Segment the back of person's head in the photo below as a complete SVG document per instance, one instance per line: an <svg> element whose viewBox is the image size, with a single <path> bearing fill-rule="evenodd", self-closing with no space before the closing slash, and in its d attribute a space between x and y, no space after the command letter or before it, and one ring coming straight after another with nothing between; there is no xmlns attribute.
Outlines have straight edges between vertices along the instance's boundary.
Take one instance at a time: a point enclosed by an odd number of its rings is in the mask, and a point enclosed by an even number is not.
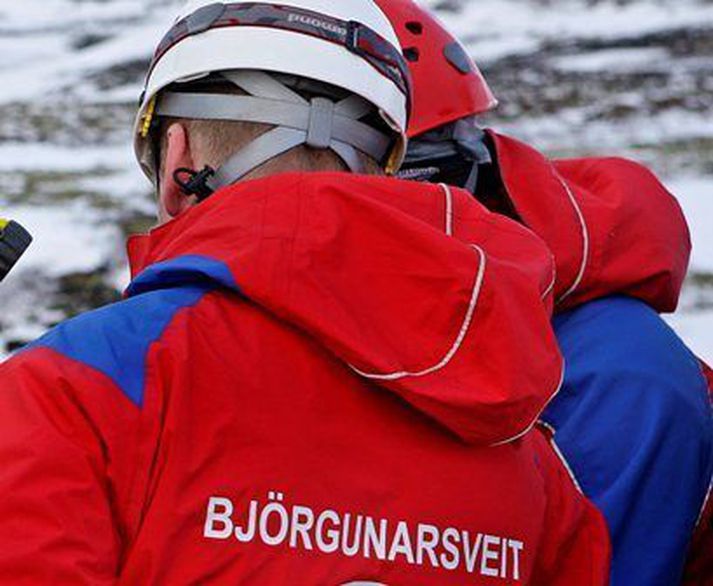
<svg viewBox="0 0 713 586"><path fill-rule="evenodd" d="M176 178L184 193L194 193L200 200L218 189L243 179L281 171L340 170L355 172L396 172L404 157L410 98L409 74L395 32L385 15L372 0L292 0L256 2L215 2L196 0L188 3L158 47L151 64L137 119L135 149L143 170L158 187ZM190 168L176 167L191 162Z"/></svg>

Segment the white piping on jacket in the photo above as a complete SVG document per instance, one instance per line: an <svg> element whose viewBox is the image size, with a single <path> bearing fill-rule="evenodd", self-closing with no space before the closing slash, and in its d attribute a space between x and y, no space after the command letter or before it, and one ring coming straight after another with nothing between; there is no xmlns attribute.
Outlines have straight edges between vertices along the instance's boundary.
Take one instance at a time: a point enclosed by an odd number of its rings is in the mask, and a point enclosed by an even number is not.
<svg viewBox="0 0 713 586"><path fill-rule="evenodd" d="M470 245L478 254L480 259L479 263L478 272L474 284L468 309L456 340L441 361L431 367L415 372L403 371L385 374L363 372L352 365L349 365L356 373L366 378L376 380L396 380L408 377L422 377L433 373L447 366L459 350L467 333L472 321L482 287L487 262L487 258L482 248L476 245Z"/></svg>
<svg viewBox="0 0 713 586"><path fill-rule="evenodd" d="M549 285L541 295L541 299L544 300L552 293L556 285L557 279L557 269L555 261L553 255L552 260L552 279Z"/></svg>
<svg viewBox="0 0 713 586"><path fill-rule="evenodd" d="M452 237L454 232L454 205L452 192L450 186L444 183L440 183L439 186L444 193L445 197L445 234ZM556 264L553 255L552 257L552 279L549 285L541 295L541 299L546 299L556 286L557 274Z"/></svg>
<svg viewBox="0 0 713 586"><path fill-rule="evenodd" d="M487 263L487 256L481 247L474 244L470 246L477 251L480 257L479 269L473 289L469 306L465 318L455 342L451 348L441 361L432 367L416 372L403 371L385 374L369 373L361 370L351 364L348 365L355 373L365 378L376 380L396 380L409 377L421 377L434 373L448 365L460 348L472 322L473 317L482 287ZM565 372L565 367L563 362L560 379L555 389L535 418L525 429L514 436L491 445L498 446L516 441L528 433L534 426L545 408L559 392L564 384ZM445 184L439 184L446 198L445 233L449 236L453 236L453 202L452 193L449 186ZM585 256L579 282L583 276L588 254L588 236L585 223L573 196L570 192L573 204L577 210L582 222L585 241ZM556 267L553 261L553 280L542 296L543 300L554 289L556 281ZM569 193L569 189L565 184L565 187Z"/></svg>
<svg viewBox="0 0 713 586"><path fill-rule="evenodd" d="M447 236L453 236L453 222L454 218L453 203L453 198L452 193L449 186L443 183L439 184L439 186L444 192L446 203L445 231Z"/></svg>
<svg viewBox="0 0 713 586"><path fill-rule="evenodd" d="M590 250L590 238L588 228L583 213L570 188L564 180L557 174L555 175L565 190L574 208L579 220L582 232L583 244L582 261L579 272L574 282L570 288L557 299L556 303L560 304L576 290L582 282L587 266Z"/></svg>
<svg viewBox="0 0 713 586"><path fill-rule="evenodd" d="M712 477L708 487L707 493L697 519L695 526L697 529L703 519L703 516L706 511L707 506L712 494L713 490L713 477Z"/></svg>
<svg viewBox="0 0 713 586"><path fill-rule="evenodd" d="M550 443L555 453L561 461L577 490L584 495L584 492L567 460L564 456L555 440L556 430L551 425L541 422L551 431L552 435L550 439Z"/></svg>

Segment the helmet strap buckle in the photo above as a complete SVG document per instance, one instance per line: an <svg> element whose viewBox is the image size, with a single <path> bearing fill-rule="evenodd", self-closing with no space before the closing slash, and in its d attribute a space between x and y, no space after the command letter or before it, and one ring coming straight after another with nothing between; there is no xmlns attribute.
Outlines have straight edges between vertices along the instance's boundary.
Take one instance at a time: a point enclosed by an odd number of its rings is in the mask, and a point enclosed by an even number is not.
<svg viewBox="0 0 713 586"><path fill-rule="evenodd" d="M184 195L190 196L195 195L200 203L212 195L214 191L208 184L208 180L215 175L215 169L207 165L200 171L184 168L179 168L173 174L173 180L179 187Z"/></svg>

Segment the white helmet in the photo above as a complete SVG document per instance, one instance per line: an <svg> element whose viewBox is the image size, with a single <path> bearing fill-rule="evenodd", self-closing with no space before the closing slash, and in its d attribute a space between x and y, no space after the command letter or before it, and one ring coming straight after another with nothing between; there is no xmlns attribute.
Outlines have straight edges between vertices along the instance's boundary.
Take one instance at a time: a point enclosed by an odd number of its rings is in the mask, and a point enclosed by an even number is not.
<svg viewBox="0 0 713 586"><path fill-rule="evenodd" d="M235 181L252 169L283 152L301 144L334 150L352 170L358 170L359 158L355 151L361 151L384 163L388 172L395 172L403 160L410 103L410 79L397 37L389 21L373 0L266 0L262 2L193 0L188 3L156 50L147 78L135 127L135 152L148 178L155 179L155 157L149 135L156 115L202 119L258 122L277 126L240 151L208 179L213 190ZM215 73L241 88L248 96L164 91L169 87L206 78ZM337 102L322 96L307 100L284 84L284 76L271 74L284 74L314 81L344 90L350 96ZM377 110L389 130L387 135L359 120Z"/></svg>

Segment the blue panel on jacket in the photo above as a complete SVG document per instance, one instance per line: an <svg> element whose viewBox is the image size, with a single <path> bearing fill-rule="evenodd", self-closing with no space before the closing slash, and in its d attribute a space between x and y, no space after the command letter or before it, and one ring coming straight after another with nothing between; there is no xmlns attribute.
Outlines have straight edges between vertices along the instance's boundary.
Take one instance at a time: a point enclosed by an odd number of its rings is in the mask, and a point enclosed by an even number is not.
<svg viewBox="0 0 713 586"><path fill-rule="evenodd" d="M204 256L188 255L150 266L132 282L127 292L132 298L65 322L27 348L46 347L96 369L109 377L131 401L140 406L143 400L145 377L145 363L151 343L158 340L180 310L196 304L207 292L220 287L239 290L226 264Z"/></svg>
<svg viewBox="0 0 713 586"><path fill-rule="evenodd" d="M584 491L605 514L612 536L614 551L612 582L615 586L668 586L679 583L690 537L696 522L713 473L713 423L706 385L699 363L676 335L653 310L639 301L621 297L613 297L589 303L555 318L555 329L568 366L564 386L542 418L556 429L556 440Z"/></svg>
<svg viewBox="0 0 713 586"><path fill-rule="evenodd" d="M163 288L190 285L206 284L212 287L221 287L239 292L239 288L226 264L206 256L196 255L184 255L170 260L150 265L134 279L127 290L129 297L148 291Z"/></svg>
<svg viewBox="0 0 713 586"><path fill-rule="evenodd" d="M48 348L97 370L109 377L133 403L140 407L144 398L145 364L150 345L160 338L179 310L194 305L211 289L204 287L183 287L151 292L87 313L63 323L32 344L28 349L40 347Z"/></svg>

